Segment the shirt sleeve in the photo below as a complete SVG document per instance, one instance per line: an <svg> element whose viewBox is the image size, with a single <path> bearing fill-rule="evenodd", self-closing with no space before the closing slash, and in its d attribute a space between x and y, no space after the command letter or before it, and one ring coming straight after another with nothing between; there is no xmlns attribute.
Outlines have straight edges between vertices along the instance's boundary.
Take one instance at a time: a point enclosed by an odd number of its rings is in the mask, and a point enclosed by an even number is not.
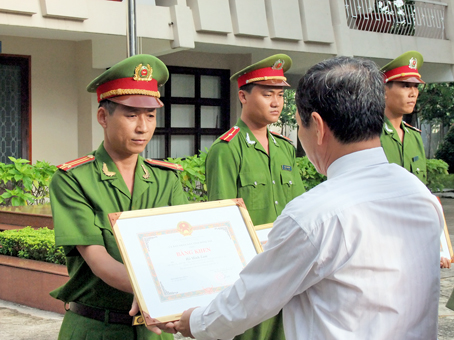
<svg viewBox="0 0 454 340"><path fill-rule="evenodd" d="M184 191L181 183L178 174L176 174L177 178L175 182L174 183L172 190L171 203L172 206L177 205L187 204L188 202L186 195Z"/></svg>
<svg viewBox="0 0 454 340"><path fill-rule="evenodd" d="M239 158L228 144L229 143L220 142L212 146L208 153L206 161L206 177L208 196L209 201L222 199L237 198L239 166L240 161Z"/></svg>
<svg viewBox="0 0 454 340"><path fill-rule="evenodd" d="M95 228L96 213L90 205L83 193L83 191L76 179L69 173L65 173L61 171L57 171L53 176L50 186L50 198L54 225L56 244L58 246L96 245L105 246L100 228ZM68 254L74 247L66 247Z"/></svg>
<svg viewBox="0 0 454 340"><path fill-rule="evenodd" d="M292 298L320 280L317 275L308 275L309 272L318 272L312 269L318 265L317 261L319 256L318 248L313 241L297 224L291 217L280 217L275 223L265 251L257 256L244 268L235 284L221 292L207 307L198 308L193 311L190 320L191 333L199 340L212 339L228 339L247 330L277 314Z"/></svg>

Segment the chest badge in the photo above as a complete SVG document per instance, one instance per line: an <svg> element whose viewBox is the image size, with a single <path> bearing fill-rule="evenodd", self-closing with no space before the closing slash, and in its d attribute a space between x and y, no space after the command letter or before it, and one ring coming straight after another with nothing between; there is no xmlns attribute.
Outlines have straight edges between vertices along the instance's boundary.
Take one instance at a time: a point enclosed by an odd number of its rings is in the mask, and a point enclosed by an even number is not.
<svg viewBox="0 0 454 340"><path fill-rule="evenodd" d="M288 171L292 171L292 167L287 165L282 165L282 170Z"/></svg>

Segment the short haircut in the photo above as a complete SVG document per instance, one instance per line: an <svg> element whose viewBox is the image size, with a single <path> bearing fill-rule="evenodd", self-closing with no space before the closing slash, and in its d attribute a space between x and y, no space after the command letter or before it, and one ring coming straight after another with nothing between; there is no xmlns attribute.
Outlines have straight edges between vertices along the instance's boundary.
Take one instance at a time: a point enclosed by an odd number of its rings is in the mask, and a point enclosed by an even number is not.
<svg viewBox="0 0 454 340"><path fill-rule="evenodd" d="M250 84L246 84L240 87L239 90L240 90L244 91L248 93L251 93L252 89L257 85L254 83L248 83Z"/></svg>
<svg viewBox="0 0 454 340"><path fill-rule="evenodd" d="M384 113L385 105L383 79L383 75L375 63L371 61L347 57L336 57L319 63L309 69L305 75L300 79L296 93L296 103L303 126L307 128L310 124L312 112L317 112L333 133L334 137L340 142L344 144L369 140L381 134L384 121Z"/></svg>
<svg viewBox="0 0 454 340"><path fill-rule="evenodd" d="M119 104L118 104L107 99L104 99L99 102L98 108L102 107L108 111L109 115L112 115Z"/></svg>

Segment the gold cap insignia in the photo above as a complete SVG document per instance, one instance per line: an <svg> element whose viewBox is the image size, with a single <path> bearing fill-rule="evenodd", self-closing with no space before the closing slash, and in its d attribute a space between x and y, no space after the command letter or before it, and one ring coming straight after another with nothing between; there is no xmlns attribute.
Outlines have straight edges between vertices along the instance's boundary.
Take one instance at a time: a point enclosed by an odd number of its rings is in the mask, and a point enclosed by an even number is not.
<svg viewBox="0 0 454 340"><path fill-rule="evenodd" d="M413 69L417 69L417 59L412 57L409 62L409 68Z"/></svg>
<svg viewBox="0 0 454 340"><path fill-rule="evenodd" d="M148 81L152 80L152 68L148 63L145 67L143 64L139 64L135 69L133 80L140 81Z"/></svg>
<svg viewBox="0 0 454 340"><path fill-rule="evenodd" d="M272 67L273 70L278 70L282 69L285 63L285 61L280 59L278 59L274 64Z"/></svg>

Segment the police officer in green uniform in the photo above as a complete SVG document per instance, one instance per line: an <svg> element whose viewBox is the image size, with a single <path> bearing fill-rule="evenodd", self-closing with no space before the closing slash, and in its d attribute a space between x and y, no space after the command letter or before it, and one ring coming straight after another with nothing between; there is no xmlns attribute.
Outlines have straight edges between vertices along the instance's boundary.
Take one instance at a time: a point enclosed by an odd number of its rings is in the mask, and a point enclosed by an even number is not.
<svg viewBox="0 0 454 340"><path fill-rule="evenodd" d="M290 140L283 136L269 131L268 124L276 123L282 110L284 86L289 86L283 73L291 67L292 61L287 55L277 54L251 65L233 75L230 80L238 82L239 91L238 93L242 108L241 116L233 127L214 142L208 153L206 161L206 175L209 200L236 198L243 198L254 225L272 223L282 211L287 203L305 191L295 160L295 148ZM279 315L234 338L255 340L270 339L285 339L284 334L280 312Z"/></svg>
<svg viewBox="0 0 454 340"><path fill-rule="evenodd" d="M412 114L419 94L418 85L424 83L417 69L423 65L423 57L419 52L413 51L408 51L383 67L385 86L385 121L381 138L381 144L390 163L395 163L402 166L415 175L425 184L427 180L426 160L423 142L421 136L421 131L403 121L403 114Z"/></svg>
<svg viewBox="0 0 454 340"><path fill-rule="evenodd" d="M156 109L163 105L159 98L158 86L164 84L168 78L168 70L160 60L150 55L136 55L118 63L91 82L86 89L90 92L97 92L99 106L96 117L104 130L104 140L97 150L84 157L60 165L52 180L50 187L51 202L57 246L64 246L70 280L65 285L51 292L52 296L65 302L67 311L60 330L59 339L119 339L173 339L172 335L155 335L142 325L132 326L134 318L128 315L133 299L133 292L107 217L109 213L140 209L183 204L187 202L176 171L181 170L180 166L160 161L146 160L139 155L152 137L156 126Z"/></svg>
<svg viewBox="0 0 454 340"><path fill-rule="evenodd" d="M239 92L239 99L242 105L242 113L235 126L214 142L208 153L206 161L206 175L209 200L236 198L243 198L254 225L272 223L282 211L286 204L291 200L305 191L295 161L295 148L290 140L283 136L269 131L268 124L276 123L283 108L283 98L284 86L289 86L283 73L290 68L292 61L287 55L279 54L267 58L243 69L232 76L230 80L238 82Z"/></svg>

